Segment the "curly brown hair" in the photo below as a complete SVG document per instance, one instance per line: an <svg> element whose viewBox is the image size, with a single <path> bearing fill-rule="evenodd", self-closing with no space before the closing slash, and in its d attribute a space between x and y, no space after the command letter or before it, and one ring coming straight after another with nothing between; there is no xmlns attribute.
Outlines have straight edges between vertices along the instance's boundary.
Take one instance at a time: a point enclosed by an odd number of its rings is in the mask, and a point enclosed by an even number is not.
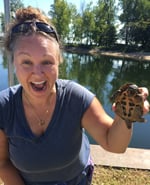
<svg viewBox="0 0 150 185"><path fill-rule="evenodd" d="M35 19L42 22L49 24L51 24L49 20L40 10L41 9L31 7L30 5L29 7L25 8L18 9L16 12L15 23L16 24L24 22L29 20L32 21L30 20L35 20Z"/></svg>
<svg viewBox="0 0 150 185"><path fill-rule="evenodd" d="M21 35L30 35L33 33L37 32L46 36L47 37L52 39L52 37L56 39L53 40L57 40L57 41L60 47L60 43L58 37L57 37L58 35L54 26L48 17L41 12L40 9L29 6L30 7L18 9L16 12L16 14L15 18L12 23L8 25L8 28L5 36L5 40L4 45L6 50L9 51L13 56L13 51L15 47L15 44L18 39ZM50 34L46 34L44 31L40 31L36 29L32 30L32 29L25 33L21 32L22 33L12 33L12 30L18 25L25 22L30 22L28 21L33 22L41 22L46 24L51 27L54 31L55 34L51 33Z"/></svg>

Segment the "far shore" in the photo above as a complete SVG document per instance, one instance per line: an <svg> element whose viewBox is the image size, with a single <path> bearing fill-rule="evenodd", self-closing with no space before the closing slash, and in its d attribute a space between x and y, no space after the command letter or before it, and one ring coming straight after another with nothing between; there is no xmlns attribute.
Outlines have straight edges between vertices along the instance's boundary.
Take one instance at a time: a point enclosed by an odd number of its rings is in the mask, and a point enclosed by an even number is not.
<svg viewBox="0 0 150 185"><path fill-rule="evenodd" d="M65 47L64 50L71 53L86 54L97 55L101 55L110 56L116 58L122 58L120 59L124 58L136 60L141 61L150 61L150 52L145 52L141 51L137 52L131 52L129 53L125 52L111 51L107 51L101 50L97 48L93 49L90 49L78 47ZM2 40L0 40L0 46L2 46Z"/></svg>
<svg viewBox="0 0 150 185"><path fill-rule="evenodd" d="M100 55L111 56L117 58L123 58L132 59L140 61L150 61L150 52L142 52L144 51L137 52L133 52L127 53L123 52L111 51L105 51L98 49L88 49L80 48L72 47L68 47L70 48L65 48L65 51L73 53L89 54L94 55Z"/></svg>

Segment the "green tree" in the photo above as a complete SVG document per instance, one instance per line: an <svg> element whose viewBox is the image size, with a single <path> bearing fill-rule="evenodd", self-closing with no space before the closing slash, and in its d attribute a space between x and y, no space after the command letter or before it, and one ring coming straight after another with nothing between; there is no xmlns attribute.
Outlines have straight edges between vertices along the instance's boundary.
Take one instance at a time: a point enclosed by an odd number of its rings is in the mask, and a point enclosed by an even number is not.
<svg viewBox="0 0 150 185"><path fill-rule="evenodd" d="M95 20L95 28L93 36L94 36L93 38L95 42L96 43L100 46L106 46L106 47L110 46L114 44L116 39L116 29L114 25L115 19L115 11L114 0L99 0L97 4L94 8Z"/></svg>
<svg viewBox="0 0 150 185"><path fill-rule="evenodd" d="M116 29L114 25L115 16L115 12L114 1L112 0L107 0L109 1L103 0L99 0L96 6L93 6L92 2L91 2L82 8L82 11L76 15L76 17L74 20L74 29L73 29L75 33L74 35L77 37L79 43L80 41L81 45L83 43L87 45L95 44L98 45L110 46L114 44L116 40Z"/></svg>
<svg viewBox="0 0 150 185"><path fill-rule="evenodd" d="M23 7L24 7L24 5L21 0L10 0L10 19L14 19L13 18L17 9ZM6 31L5 30L5 14L3 13L2 12L0 16L1 22L1 24L2 32Z"/></svg>
<svg viewBox="0 0 150 185"><path fill-rule="evenodd" d="M75 33L74 27L75 29L74 23L77 17L77 13L78 15L77 11L76 6L72 4L70 4L71 13L70 16L69 33L67 37L66 35L67 41L69 43L71 43L75 41L76 40Z"/></svg>
<svg viewBox="0 0 150 185"><path fill-rule="evenodd" d="M13 18L15 13L17 9L25 7L24 6L24 5L22 1L23 0L10 0L10 12L11 18Z"/></svg>
<svg viewBox="0 0 150 185"><path fill-rule="evenodd" d="M93 9L91 8L92 6L92 2L90 2L86 7L83 13L82 17L83 21L83 26L82 24L83 29L82 30L83 32L83 36L87 46L89 43L90 45L93 44L93 33L95 29L95 23Z"/></svg>
<svg viewBox="0 0 150 185"><path fill-rule="evenodd" d="M74 39L72 40L76 43L81 44L85 44L85 43L87 44L92 42L91 37L91 31L93 27L92 20L92 13L91 11L92 7L92 3L91 3L88 5L84 4L86 3L84 1L81 6L81 11L77 12L77 9L72 20L73 21L72 23L73 37Z"/></svg>
<svg viewBox="0 0 150 185"><path fill-rule="evenodd" d="M1 28L1 32L4 32L5 28L4 17L4 13L2 13L0 14L0 18L1 26L0 24Z"/></svg>
<svg viewBox="0 0 150 185"><path fill-rule="evenodd" d="M64 40L68 37L70 29L69 28L69 27L71 23L71 13L73 8L72 4L68 4L65 0L54 0L54 4L52 5L51 6L51 11L50 9L49 14L52 18L52 21L56 28L61 39Z"/></svg>
<svg viewBox="0 0 150 185"><path fill-rule="evenodd" d="M73 42L78 44L82 44L83 36L83 28L82 24L83 26L83 21L82 17L80 13L77 13L73 19L72 28Z"/></svg>
<svg viewBox="0 0 150 185"><path fill-rule="evenodd" d="M131 30L131 36L132 42L133 42L138 45L139 44L141 45L143 49L145 49L150 48L150 33L149 35L150 29L150 13L149 15L150 9L150 1L148 0L142 0L138 2L137 13L138 11L137 21L136 19L134 23L132 23Z"/></svg>
<svg viewBox="0 0 150 185"><path fill-rule="evenodd" d="M122 13L119 18L120 18L120 20L124 25L122 31L121 29L121 34L124 39L127 46L130 44L138 45L138 44L142 45L143 48L148 47L150 43L150 37L149 33L150 29L150 13L149 15L150 9L150 1L148 0L120 0L120 4L122 9Z"/></svg>

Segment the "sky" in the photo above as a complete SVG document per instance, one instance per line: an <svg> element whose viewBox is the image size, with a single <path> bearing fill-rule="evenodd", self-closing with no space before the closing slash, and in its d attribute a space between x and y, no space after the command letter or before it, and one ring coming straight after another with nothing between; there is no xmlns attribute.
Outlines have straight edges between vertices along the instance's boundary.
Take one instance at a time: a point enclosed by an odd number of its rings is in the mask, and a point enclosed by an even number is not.
<svg viewBox="0 0 150 185"><path fill-rule="evenodd" d="M47 14L50 9L50 5L53 4L54 1L52 0L22 0L22 1L25 6L29 6L30 5L34 7L39 8L45 12ZM76 5L77 9L80 10L80 6L83 2L87 4L88 3L92 1L90 0L67 0L68 3L72 3L72 4ZM0 0L0 12L3 12L4 10L4 0ZM97 2L97 0L93 0L92 2L95 3L93 2Z"/></svg>

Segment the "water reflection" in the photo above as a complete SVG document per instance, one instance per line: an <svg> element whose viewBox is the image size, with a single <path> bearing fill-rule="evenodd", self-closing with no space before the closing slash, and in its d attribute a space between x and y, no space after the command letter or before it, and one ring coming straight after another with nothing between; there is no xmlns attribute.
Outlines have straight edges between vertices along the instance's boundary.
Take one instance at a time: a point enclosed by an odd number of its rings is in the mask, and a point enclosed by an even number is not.
<svg viewBox="0 0 150 185"><path fill-rule="evenodd" d="M124 59L124 60L103 56L96 56L84 55L78 54L64 53L64 61L62 65L61 63L60 70L60 78L72 79L78 82L89 89L90 91L94 92L103 105L105 110L111 115L113 116L111 109L110 97L114 91L120 87L123 83L128 82L133 82L140 86L146 86L150 89L149 77L150 69L150 62L144 62L129 60ZM145 148L150 149L150 133L149 135L150 129L150 114L145 116L147 120L147 124L135 123L134 126L133 136L129 146L139 148ZM0 83L0 90L5 88L8 86L7 67L6 61L1 52L0 54L0 78L3 79ZM91 140L91 143L95 142Z"/></svg>
<svg viewBox="0 0 150 185"><path fill-rule="evenodd" d="M104 92L109 88L109 83L108 74L112 73L111 72L113 63L107 58L95 58L91 56L87 55L83 55L69 54L65 53L65 59L63 64L60 69L60 77L70 79L72 79L78 82L86 87L93 92L100 98L103 103L103 98L105 94Z"/></svg>

